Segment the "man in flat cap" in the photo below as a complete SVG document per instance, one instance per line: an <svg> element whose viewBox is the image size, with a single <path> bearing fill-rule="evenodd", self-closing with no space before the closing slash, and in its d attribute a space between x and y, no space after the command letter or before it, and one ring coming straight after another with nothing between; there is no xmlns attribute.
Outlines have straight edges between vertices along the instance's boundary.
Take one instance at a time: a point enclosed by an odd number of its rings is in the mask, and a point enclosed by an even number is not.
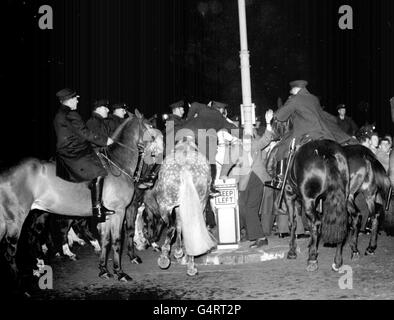
<svg viewBox="0 0 394 320"><path fill-rule="evenodd" d="M119 126L125 119L126 116L129 109L126 103L122 102L123 103L117 103L113 104L110 106L111 114L108 115L107 121L109 129L109 133L111 137L112 135Z"/></svg>
<svg viewBox="0 0 394 320"><path fill-rule="evenodd" d="M286 163L290 144L294 137L296 140L296 145L300 145L310 140L329 139L336 141L340 144L349 143L355 143L354 139L342 131L338 126L336 121L336 117L326 112L322 109L318 98L310 93L306 87L308 82L304 80L298 80L290 82L290 96L284 105L275 112L274 117L277 121L284 122L291 118L293 129L286 133L278 143L276 148L271 153L268 163L267 170L272 176L276 176L276 167L284 168L287 166L282 164L277 167L278 161ZM274 188L281 189L283 182L283 171L273 179L275 180L266 183L266 185Z"/></svg>
<svg viewBox="0 0 394 320"><path fill-rule="evenodd" d="M339 104L337 107L338 114L337 121L338 126L346 133L351 136L354 136L358 129L357 125L355 123L350 117L346 116L346 105L344 104Z"/></svg>
<svg viewBox="0 0 394 320"><path fill-rule="evenodd" d="M107 121L109 110L108 105L109 107L109 101L106 99L99 99L101 100L96 100L93 104L92 110L92 114L88 121L87 120L86 126L92 131L99 135L106 137L110 137L110 129ZM101 146L93 144L94 149L97 151L101 148L99 147Z"/></svg>
<svg viewBox="0 0 394 320"><path fill-rule="evenodd" d="M57 96L60 102L60 107L54 119L54 126L57 138L56 153L56 175L66 180L74 182L91 181L90 185L92 201L92 213L98 222L104 222L106 215L114 214L114 211L105 208L102 202L102 194L104 179L107 173L93 149L91 143L103 147L113 144L113 140L103 135L93 132L86 126L78 112L76 111L79 97L73 89L66 88L57 92Z"/></svg>

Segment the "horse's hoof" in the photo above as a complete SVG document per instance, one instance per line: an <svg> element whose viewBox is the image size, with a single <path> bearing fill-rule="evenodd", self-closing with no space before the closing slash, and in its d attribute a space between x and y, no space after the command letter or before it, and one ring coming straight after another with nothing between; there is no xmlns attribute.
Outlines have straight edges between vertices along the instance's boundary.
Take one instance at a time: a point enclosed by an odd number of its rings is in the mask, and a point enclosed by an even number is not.
<svg viewBox="0 0 394 320"><path fill-rule="evenodd" d="M175 249L174 253L174 257L177 259L179 259L183 257L184 253L182 249L183 248L177 248L179 249Z"/></svg>
<svg viewBox="0 0 394 320"><path fill-rule="evenodd" d="M136 257L130 258L130 262L133 264L141 264L142 262L141 258L138 256L134 256Z"/></svg>
<svg viewBox="0 0 394 320"><path fill-rule="evenodd" d="M355 261L359 260L360 256L360 255L359 251L355 251L351 253L351 260L355 260Z"/></svg>
<svg viewBox="0 0 394 320"><path fill-rule="evenodd" d="M317 270L318 268L318 262L316 261L309 261L307 266L306 269L309 272L313 272Z"/></svg>
<svg viewBox="0 0 394 320"><path fill-rule="evenodd" d="M158 264L161 269L168 269L171 263L171 262L168 256L160 256L158 259Z"/></svg>
<svg viewBox="0 0 394 320"><path fill-rule="evenodd" d="M132 278L127 274L123 272L122 272L118 274L118 281L123 282L128 282L132 280Z"/></svg>
<svg viewBox="0 0 394 320"><path fill-rule="evenodd" d="M192 269L187 269L187 275L190 276L194 276L198 274L198 270L195 268L190 268Z"/></svg>
<svg viewBox="0 0 394 320"><path fill-rule="evenodd" d="M339 272L341 266L338 267L334 262L332 265L332 270L335 272Z"/></svg>
<svg viewBox="0 0 394 320"><path fill-rule="evenodd" d="M161 252L161 249L159 245L156 245L158 244L154 242L151 244L153 251L157 252Z"/></svg>
<svg viewBox="0 0 394 320"><path fill-rule="evenodd" d="M365 255L375 255L375 249L368 247L365 252Z"/></svg>
<svg viewBox="0 0 394 320"><path fill-rule="evenodd" d="M297 257L297 253L294 251L289 251L287 255L287 259L296 259Z"/></svg>
<svg viewBox="0 0 394 320"><path fill-rule="evenodd" d="M100 272L99 275L100 278L106 280L110 280L108 279L113 278L113 275L111 273L107 272Z"/></svg>
<svg viewBox="0 0 394 320"><path fill-rule="evenodd" d="M76 255L74 254L75 255L67 256L71 261L77 261L78 259Z"/></svg>

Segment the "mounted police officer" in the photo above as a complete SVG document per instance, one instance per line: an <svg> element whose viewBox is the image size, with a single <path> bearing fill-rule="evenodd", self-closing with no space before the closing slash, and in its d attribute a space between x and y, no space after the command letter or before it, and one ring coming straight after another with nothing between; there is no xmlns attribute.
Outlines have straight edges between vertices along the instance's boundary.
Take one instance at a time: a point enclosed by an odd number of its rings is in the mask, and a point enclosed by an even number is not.
<svg viewBox="0 0 394 320"><path fill-rule="evenodd" d="M108 118L109 108L108 109L109 101L106 99L101 99L94 102L93 105L91 118L87 121L86 126L92 131L99 135L106 137L110 137L110 131L107 119ZM94 148L100 148L100 146L93 145Z"/></svg>
<svg viewBox="0 0 394 320"><path fill-rule="evenodd" d="M102 194L104 179L107 173L93 149L91 143L98 146L104 147L112 144L113 140L105 136L91 131L85 124L78 112L76 111L79 97L73 89L65 88L56 93L61 105L54 119L54 126L57 138L56 153L56 174L61 178L73 182L91 181L89 186L91 190L92 208L92 213L98 222L104 222L106 215L114 214L114 211L105 208L102 202Z"/></svg>
<svg viewBox="0 0 394 320"><path fill-rule="evenodd" d="M175 135L180 128L182 128L186 120L183 117L185 112L184 108L186 103L182 100L181 100L174 103L173 103L169 106L171 110L171 114L167 116L165 126L166 124L166 131L168 131L172 130L172 126L173 126L174 134Z"/></svg>
<svg viewBox="0 0 394 320"><path fill-rule="evenodd" d="M271 154L272 159L269 164L268 172L272 173L276 171L274 168L278 162L286 162L288 152L291 142L295 137L297 146L312 140L327 139L334 140L340 144L351 143L357 143L354 139L342 131L338 126L336 122L336 117L324 111L320 105L319 99L308 91L306 87L308 83L304 80L297 80L290 83L291 89L290 91L291 95L283 106L276 111L274 117L277 121L284 122L291 118L293 129L286 133L278 144L275 152ZM265 184L281 190L283 182L284 175L280 174L272 181ZM282 163L279 167L283 168L285 167Z"/></svg>
<svg viewBox="0 0 394 320"><path fill-rule="evenodd" d="M126 103L122 102L123 103L117 103L113 104L110 106L111 114L109 114L107 119L110 135L111 136L119 126L125 119L127 112L129 109Z"/></svg>
<svg viewBox="0 0 394 320"><path fill-rule="evenodd" d="M193 102L188 113L187 120L182 128L193 132L196 143L200 143L198 135L198 131L201 129L205 130L206 138L205 142L206 148L205 150L200 150L200 152L204 153L211 165L211 174L212 178L211 191L210 195L214 196L218 194L218 192L213 185L216 175L216 162L215 158L218 144L212 145L213 140L217 142L217 132L222 129L232 130L237 128L233 123L228 122L223 114L226 106L225 104L217 102L211 104L211 107L197 102ZM209 132L213 129L214 136Z"/></svg>

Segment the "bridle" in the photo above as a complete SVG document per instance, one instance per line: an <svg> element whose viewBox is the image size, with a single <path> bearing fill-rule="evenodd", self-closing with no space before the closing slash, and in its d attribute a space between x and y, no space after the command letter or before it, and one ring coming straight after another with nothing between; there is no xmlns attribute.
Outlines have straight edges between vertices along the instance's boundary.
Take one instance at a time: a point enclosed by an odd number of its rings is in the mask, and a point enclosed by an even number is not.
<svg viewBox="0 0 394 320"><path fill-rule="evenodd" d="M156 139L155 135L150 132L152 127L145 123L143 118L138 118L138 131L137 148L138 152L137 169L135 172L133 177L117 164L110 159L107 154L106 150L101 154L110 164L118 169L121 173L116 175L111 170L111 168L107 168L111 171L111 174L118 177L122 173L126 175L128 178L134 182L138 182L140 178L143 166L144 159L147 146L145 145L143 140L145 132L147 131L150 133L150 137L153 141L152 144L155 143L155 139ZM124 148L131 151L135 152L135 149L128 146L114 139L114 143L115 143ZM155 151L158 148L156 145L156 148L151 148ZM145 127L145 131L144 132L143 127Z"/></svg>

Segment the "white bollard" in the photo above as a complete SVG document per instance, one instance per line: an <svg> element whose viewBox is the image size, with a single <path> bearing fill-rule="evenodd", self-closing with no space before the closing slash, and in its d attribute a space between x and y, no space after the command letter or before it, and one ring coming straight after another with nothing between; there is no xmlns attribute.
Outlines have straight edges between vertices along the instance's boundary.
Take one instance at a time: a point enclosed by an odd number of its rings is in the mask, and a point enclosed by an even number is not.
<svg viewBox="0 0 394 320"><path fill-rule="evenodd" d="M238 191L237 184L235 179L231 179L221 180L219 179L215 181L215 187L220 193L220 195L214 198L214 203L218 233L218 250L223 249L235 249L239 248L240 236L239 210L238 205Z"/></svg>

